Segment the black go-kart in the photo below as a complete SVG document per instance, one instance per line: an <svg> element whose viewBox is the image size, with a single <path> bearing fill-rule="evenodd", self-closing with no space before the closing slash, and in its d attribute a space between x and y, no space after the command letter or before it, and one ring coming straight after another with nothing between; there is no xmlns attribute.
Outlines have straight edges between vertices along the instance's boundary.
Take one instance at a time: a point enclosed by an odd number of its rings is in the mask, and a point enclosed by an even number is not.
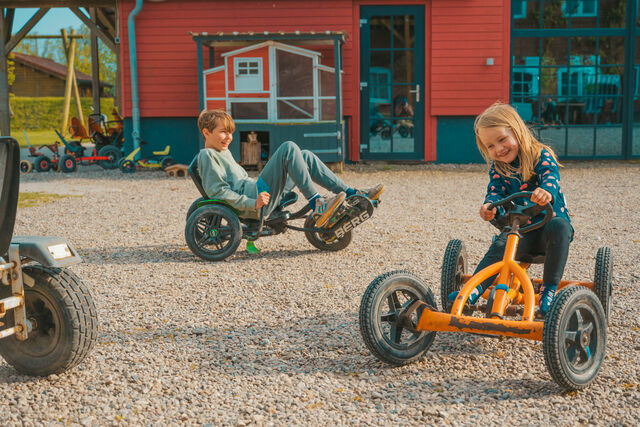
<svg viewBox="0 0 640 427"><path fill-rule="evenodd" d="M258 238L282 233L290 229L304 232L307 239L315 248L327 251L338 251L347 247L351 242L353 229L370 218L374 210L379 204L380 200L371 200L365 196L355 195L347 198L322 228L315 227L315 218L310 213L308 205L293 213L284 209L298 201L298 195L293 192L285 194L279 206L265 219L264 208L260 210L259 219L244 218L239 216L239 212L222 200L209 198L204 190L197 166L197 155L189 166L189 174L202 196L193 202L187 212L186 218L185 237L187 245L194 254L207 261L221 261L232 255L237 249L242 239L247 239L246 249L250 253L259 253L254 243ZM305 219L302 227L292 225L290 222L299 219Z"/></svg>

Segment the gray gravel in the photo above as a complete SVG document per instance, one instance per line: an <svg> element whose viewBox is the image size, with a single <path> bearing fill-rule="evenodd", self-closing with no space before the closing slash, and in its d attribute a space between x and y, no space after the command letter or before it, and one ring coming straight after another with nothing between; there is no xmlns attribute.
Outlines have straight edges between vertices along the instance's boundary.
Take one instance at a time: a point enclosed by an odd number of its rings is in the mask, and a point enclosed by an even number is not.
<svg viewBox="0 0 640 427"><path fill-rule="evenodd" d="M607 354L599 376L586 391L564 394L547 373L540 342L440 333L423 361L400 369L386 366L369 353L360 337L357 316L361 297L368 284L380 273L405 268L425 279L439 299L440 264L448 239L463 239L473 267L487 248L495 229L477 216L487 182L484 166L421 165L415 166L387 165L348 167L341 178L359 188L382 181L387 188L374 218L356 229L353 243L342 252L328 253L315 250L300 233L293 232L257 241L261 255L250 255L242 248L224 263L206 263L193 256L184 242L185 211L198 194L190 179L167 178L154 171L129 175L82 166L77 174L33 173L22 178L21 190L77 195L19 211L15 234L64 235L78 249L86 262L71 268L87 282L99 311L101 327L97 345L83 364L64 374L41 378L24 377L0 360L0 405L5 423L32 425L49 424L211 424L242 425L323 424L550 425L637 425L640 421L640 216L638 212L639 163L604 162L568 165L560 172L576 232L564 278L592 280L597 247L610 246L614 255L614 310L610 320ZM542 268L534 267L533 274L540 277Z"/></svg>

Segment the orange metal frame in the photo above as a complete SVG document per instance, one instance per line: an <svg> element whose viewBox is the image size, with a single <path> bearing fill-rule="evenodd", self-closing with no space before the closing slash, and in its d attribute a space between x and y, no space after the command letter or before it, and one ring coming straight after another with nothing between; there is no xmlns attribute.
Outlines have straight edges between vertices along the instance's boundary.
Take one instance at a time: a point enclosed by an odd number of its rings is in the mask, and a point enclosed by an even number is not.
<svg viewBox="0 0 640 427"><path fill-rule="evenodd" d="M417 330L426 331L440 331L476 333L517 337L540 341L542 340L543 321L534 321L534 310L538 300L538 295L534 292L533 283L539 284L542 280L531 280L526 271L530 264L516 262L515 257L519 240L518 227L514 226L508 236L503 260L489 266L473 275L464 275L462 279L464 284L455 301L450 313L438 312L425 307L418 321ZM498 276L492 286L496 288L489 318L484 318L462 315L463 308L473 289L498 272ZM521 320L503 320L502 318L510 304L518 305L525 304ZM562 281L557 289L572 285L580 285L593 289L593 282ZM491 287L484 292L483 297L488 297ZM505 286L496 286L501 283Z"/></svg>

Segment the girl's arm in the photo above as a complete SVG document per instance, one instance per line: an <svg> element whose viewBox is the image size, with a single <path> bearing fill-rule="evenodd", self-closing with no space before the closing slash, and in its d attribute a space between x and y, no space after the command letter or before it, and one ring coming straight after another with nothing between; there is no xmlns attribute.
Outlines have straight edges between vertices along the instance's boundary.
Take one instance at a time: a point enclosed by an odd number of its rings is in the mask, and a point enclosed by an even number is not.
<svg viewBox="0 0 640 427"><path fill-rule="evenodd" d="M494 167L495 166L491 166L489 173L490 179L489 183L487 187L487 192L483 204L492 203L503 199L507 197L506 184L502 175L498 174ZM503 215L505 211L503 207L497 207L497 216Z"/></svg>
<svg viewBox="0 0 640 427"><path fill-rule="evenodd" d="M560 189L560 181L558 164L557 163L548 151L543 149L537 164L536 163L535 171L538 177L539 188L541 188L549 193L552 197L551 204L556 200Z"/></svg>

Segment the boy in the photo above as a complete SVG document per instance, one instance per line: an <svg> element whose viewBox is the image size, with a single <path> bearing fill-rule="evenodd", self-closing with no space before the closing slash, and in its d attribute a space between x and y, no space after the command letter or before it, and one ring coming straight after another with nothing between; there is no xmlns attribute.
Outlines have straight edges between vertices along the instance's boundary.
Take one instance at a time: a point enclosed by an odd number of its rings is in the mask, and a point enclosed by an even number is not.
<svg viewBox="0 0 640 427"><path fill-rule="evenodd" d="M302 150L292 141L283 143L274 153L263 169L256 181L248 177L247 173L233 158L228 150L235 127L233 120L224 110L203 110L198 119L198 126L205 139L205 148L201 150L198 156L198 165L204 189L209 197L223 200L239 211L241 216L257 218L260 208L265 207L264 217L267 218L279 204L286 191L292 189L291 182L298 187L307 200L315 218L317 227L323 227L334 212L348 195L361 194L367 195L371 200L377 200L385 187L381 184L371 189L359 191L347 186L309 150ZM332 197L321 197L317 191L314 182L336 194Z"/></svg>

